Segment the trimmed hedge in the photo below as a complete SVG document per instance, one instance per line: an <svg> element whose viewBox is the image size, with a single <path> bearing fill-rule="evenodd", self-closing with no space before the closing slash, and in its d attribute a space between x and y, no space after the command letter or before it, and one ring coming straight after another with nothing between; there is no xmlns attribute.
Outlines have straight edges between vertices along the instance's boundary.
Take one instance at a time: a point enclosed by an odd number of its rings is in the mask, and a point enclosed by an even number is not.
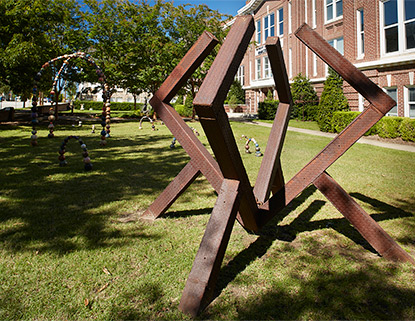
<svg viewBox="0 0 415 321"><path fill-rule="evenodd" d="M277 109L279 104L279 100L266 100L262 102L259 102L258 107L258 118L264 120L274 120Z"/></svg>
<svg viewBox="0 0 415 321"><path fill-rule="evenodd" d="M395 138L400 137L406 141L415 141L415 119L411 119L403 117L386 116L376 123L365 135L373 135L377 134L383 138ZM359 112L336 111L333 115L331 123L331 127L333 132L339 133L353 121L361 113Z"/></svg>
<svg viewBox="0 0 415 321"><path fill-rule="evenodd" d="M91 107L94 111L102 110L103 104L103 102L91 101L75 101L73 102L75 110L76 109L80 109L82 103L84 105L84 109L88 111ZM111 110L114 111L130 111L134 110L134 103L126 102L111 102ZM143 103L137 103L137 110L141 111L143 107Z"/></svg>
<svg viewBox="0 0 415 321"><path fill-rule="evenodd" d="M193 111L193 109L191 108L189 108L182 104L174 104L174 107L176 111L177 111L180 116L185 117L192 117Z"/></svg>

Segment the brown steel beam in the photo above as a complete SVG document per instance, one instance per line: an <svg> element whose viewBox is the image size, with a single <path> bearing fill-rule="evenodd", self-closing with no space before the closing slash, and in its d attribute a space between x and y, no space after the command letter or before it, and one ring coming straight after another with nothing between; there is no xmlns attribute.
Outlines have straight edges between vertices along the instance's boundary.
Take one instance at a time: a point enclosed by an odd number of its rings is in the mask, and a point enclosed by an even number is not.
<svg viewBox="0 0 415 321"><path fill-rule="evenodd" d="M359 232L378 253L384 257L393 261L408 262L415 264L415 260L392 239L373 218L369 216L349 194L331 177L324 171L313 183L325 196L346 218Z"/></svg>
<svg viewBox="0 0 415 321"><path fill-rule="evenodd" d="M140 218L151 220L153 220L164 214L167 210L175 201L194 181L199 175L200 171L198 166L193 159L191 160L165 189L143 214Z"/></svg>
<svg viewBox="0 0 415 321"><path fill-rule="evenodd" d="M151 105L191 158L191 162L168 187L155 201L143 215L142 218L157 218L165 212L177 198L194 180L197 177L196 170L202 172L216 191L219 191L223 178L218 165L212 156L194 134L175 110L168 103L176 94L179 89L184 85L187 80L200 65L206 57L218 43L217 39L210 33L204 32L163 83L150 101Z"/></svg>
<svg viewBox="0 0 415 321"><path fill-rule="evenodd" d="M229 241L239 205L240 194L239 189L239 181L224 179L219 195L206 228L206 230L195 258L194 263L186 283L179 306L180 310L194 317L210 303L219 273L224 255Z"/></svg>
<svg viewBox="0 0 415 321"><path fill-rule="evenodd" d="M331 46L319 35L305 24L296 31L296 36L302 41L314 52L318 55L348 82L371 102L370 106L367 108L328 145L298 173L285 185L285 200L284 204L273 196L260 209L265 211L261 217L261 224L266 224L283 206L288 204L320 175L324 171L349 149L355 142L393 107L396 103L375 84L341 55L338 51Z"/></svg>
<svg viewBox="0 0 415 321"><path fill-rule="evenodd" d="M264 155L257 177L254 189L254 194L260 204L268 200L271 190L278 190L283 187L284 183L282 170L280 162L280 157L285 137L292 106L292 97L281 46L280 41L278 37L269 37L266 43L266 47L278 95L279 103Z"/></svg>
<svg viewBox="0 0 415 321"><path fill-rule="evenodd" d="M239 16L235 21L217 55L195 98L193 103L201 124L209 141L224 178L239 180L241 184L241 191L243 194L239 211L238 220L246 229L253 231L258 231L255 216L257 210L257 206L249 180L245 169L226 113L223 106L224 101L235 76L237 70L245 53L255 29L252 16Z"/></svg>

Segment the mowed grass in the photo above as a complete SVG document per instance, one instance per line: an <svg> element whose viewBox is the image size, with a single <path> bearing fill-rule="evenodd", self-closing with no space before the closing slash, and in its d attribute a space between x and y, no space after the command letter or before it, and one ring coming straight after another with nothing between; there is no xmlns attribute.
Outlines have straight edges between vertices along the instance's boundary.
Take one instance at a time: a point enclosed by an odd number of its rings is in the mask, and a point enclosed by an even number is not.
<svg viewBox="0 0 415 321"><path fill-rule="evenodd" d="M173 136L164 125L157 124L157 131L153 132L148 122L139 130L138 121L113 123L111 136L106 147L99 146L99 131L92 135L89 123L81 127L57 126L54 139L47 139L47 129L39 130L39 147L30 147L30 126L0 126L0 320L30 319L83 320L190 319L178 310L181 294L217 196L204 177L199 177L162 218L152 222L140 220L139 216L156 198L190 159L177 142L175 150L169 148ZM202 319L415 319L415 266L390 262L378 256L348 222L314 187L310 186L257 235L248 234L239 224L235 224L219 278L215 301L197 318ZM415 257L415 154L357 144L327 170L381 226L411 255ZM288 132L282 155L284 175L287 181L321 150L331 139ZM231 123L241 155L253 185L262 159L245 153L243 135L256 138L264 152L270 129L236 122ZM93 172L84 172L80 146L75 140L67 144L67 167L58 167L57 152L62 141L67 135L80 135L87 145L93 164ZM200 140L210 149L199 123L188 123L201 133Z"/></svg>

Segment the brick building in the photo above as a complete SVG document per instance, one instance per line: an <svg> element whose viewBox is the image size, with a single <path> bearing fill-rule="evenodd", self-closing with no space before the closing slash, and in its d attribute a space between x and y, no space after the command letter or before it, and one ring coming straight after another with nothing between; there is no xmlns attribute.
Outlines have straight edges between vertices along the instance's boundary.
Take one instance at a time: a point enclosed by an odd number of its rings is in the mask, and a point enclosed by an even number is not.
<svg viewBox="0 0 415 321"><path fill-rule="evenodd" d="M246 101L249 113L256 113L258 101L263 101L270 89L277 98L265 45L266 38L270 36L279 36L282 44L285 62L290 81L300 72L309 77L319 96L322 91L324 81L328 72L326 64L296 38L294 32L302 24L306 22L343 55L397 101L397 106L392 109L389 115L402 116L415 118L415 0L263 0L248 0L245 6L238 11L238 15L253 14L256 28L254 36L240 66L236 77L242 84L246 92ZM352 110L363 110L367 103L357 92L344 82L344 91Z"/></svg>

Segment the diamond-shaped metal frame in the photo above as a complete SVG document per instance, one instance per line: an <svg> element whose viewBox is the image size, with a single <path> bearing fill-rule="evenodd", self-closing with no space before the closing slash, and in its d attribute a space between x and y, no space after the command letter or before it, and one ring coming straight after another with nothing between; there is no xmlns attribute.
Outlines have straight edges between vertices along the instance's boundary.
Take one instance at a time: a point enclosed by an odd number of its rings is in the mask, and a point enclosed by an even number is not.
<svg viewBox="0 0 415 321"><path fill-rule="evenodd" d="M218 41L206 31L193 46L149 102L192 159L147 210L142 217L154 219L163 214L201 172L217 192L218 196L191 271L185 286L179 308L194 317L210 303L235 219L247 230L257 232L306 188L311 184L315 185L350 222L379 254L391 260L415 263L414 259L399 246L350 196L334 179L327 174L326 169L342 155L368 130L392 108L396 103L306 24L302 25L295 33L298 38L330 66L372 104L335 138L313 159L288 182L284 183L280 157L292 105L292 98L279 38L270 36L265 43L280 102L254 188L251 186L226 114L223 103L255 29L252 16L237 17L194 100L194 107L214 153L216 161L209 153L169 103L179 89L214 47Z"/></svg>

